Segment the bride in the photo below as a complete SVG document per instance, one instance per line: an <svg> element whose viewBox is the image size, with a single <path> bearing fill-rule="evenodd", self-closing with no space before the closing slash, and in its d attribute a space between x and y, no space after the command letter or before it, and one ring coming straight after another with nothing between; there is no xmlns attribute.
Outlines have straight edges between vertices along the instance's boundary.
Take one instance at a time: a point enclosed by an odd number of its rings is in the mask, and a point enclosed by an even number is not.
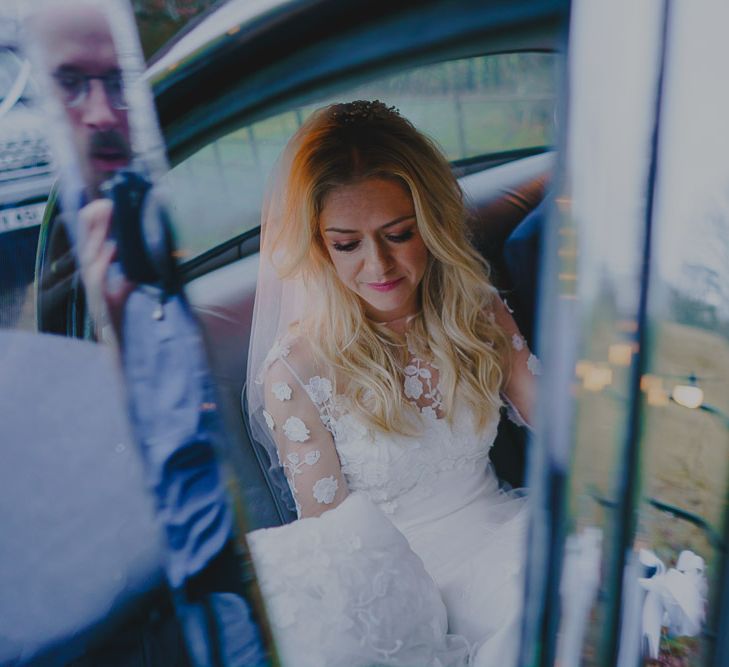
<svg viewBox="0 0 729 667"><path fill-rule="evenodd" d="M264 210L261 262L249 361L249 413L255 438L267 445L274 465L283 466L300 521L251 533L248 538L284 665L396 665L407 667L516 664L520 631L526 509L522 496L502 491L488 459L503 403L518 422L529 425L538 363L488 279L488 267L466 240L462 194L448 164L435 145L392 108L378 101L331 105L314 113L290 142L282 158Z"/></svg>

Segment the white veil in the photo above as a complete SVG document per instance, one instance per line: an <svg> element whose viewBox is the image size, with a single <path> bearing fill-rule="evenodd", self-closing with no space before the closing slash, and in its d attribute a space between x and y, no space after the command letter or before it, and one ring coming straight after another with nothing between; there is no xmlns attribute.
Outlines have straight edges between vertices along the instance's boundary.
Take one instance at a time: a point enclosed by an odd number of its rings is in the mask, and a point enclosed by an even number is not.
<svg viewBox="0 0 729 667"><path fill-rule="evenodd" d="M322 112L315 112L289 141L273 170L268 183L262 209L259 266L247 365L246 392L246 409L252 438L265 449L268 457L269 472L279 468L280 474L269 475L282 499L290 510L294 511L294 504L283 474L276 444L266 419L263 380L267 359L275 344L285 336L294 322L299 321L307 309L308 296L303 280L293 278L282 280L276 268L272 250L272 241L278 237L283 221L284 193L288 183L294 157L312 119Z"/></svg>

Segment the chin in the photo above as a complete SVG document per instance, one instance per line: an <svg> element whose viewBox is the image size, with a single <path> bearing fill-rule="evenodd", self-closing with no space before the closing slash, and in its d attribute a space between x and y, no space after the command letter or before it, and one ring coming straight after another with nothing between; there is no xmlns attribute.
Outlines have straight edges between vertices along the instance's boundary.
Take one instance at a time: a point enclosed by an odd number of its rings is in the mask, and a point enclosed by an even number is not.
<svg viewBox="0 0 729 667"><path fill-rule="evenodd" d="M407 309L407 302L402 300L395 301L393 300L385 300L377 301L362 298L365 309L375 314L375 318L385 321L402 317Z"/></svg>

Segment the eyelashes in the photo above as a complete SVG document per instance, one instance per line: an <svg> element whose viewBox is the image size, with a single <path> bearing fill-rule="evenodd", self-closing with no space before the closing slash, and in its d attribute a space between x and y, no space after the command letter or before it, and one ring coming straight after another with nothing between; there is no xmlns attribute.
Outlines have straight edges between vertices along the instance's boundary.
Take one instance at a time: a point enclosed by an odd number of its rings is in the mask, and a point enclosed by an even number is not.
<svg viewBox="0 0 729 667"><path fill-rule="evenodd" d="M411 229L406 231L399 234L387 235L386 238L390 241L396 243L403 243L413 238L414 234L414 230Z"/></svg>
<svg viewBox="0 0 729 667"><path fill-rule="evenodd" d="M343 243L339 242L333 242L332 245L333 249L338 252L350 253L357 249L362 241L359 240L352 241ZM412 239L415 233L413 229L410 229L399 234L389 234L384 237L389 241L398 244L404 243Z"/></svg>
<svg viewBox="0 0 729 667"><path fill-rule="evenodd" d="M333 242L332 245L335 251L347 253L352 252L356 249L360 242L358 241L352 241L354 242L344 243Z"/></svg>

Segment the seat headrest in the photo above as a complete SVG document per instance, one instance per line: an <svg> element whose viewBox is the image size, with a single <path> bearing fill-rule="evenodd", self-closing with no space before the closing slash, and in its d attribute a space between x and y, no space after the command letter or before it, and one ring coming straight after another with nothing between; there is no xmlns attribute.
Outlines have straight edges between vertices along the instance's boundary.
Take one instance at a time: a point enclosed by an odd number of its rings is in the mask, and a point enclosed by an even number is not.
<svg viewBox="0 0 729 667"><path fill-rule="evenodd" d="M504 242L514 229L542 200L553 169L555 154L550 152L522 159L462 177L460 183L464 193L469 214L469 229L473 245L489 260L493 260L495 254L499 253Z"/></svg>

